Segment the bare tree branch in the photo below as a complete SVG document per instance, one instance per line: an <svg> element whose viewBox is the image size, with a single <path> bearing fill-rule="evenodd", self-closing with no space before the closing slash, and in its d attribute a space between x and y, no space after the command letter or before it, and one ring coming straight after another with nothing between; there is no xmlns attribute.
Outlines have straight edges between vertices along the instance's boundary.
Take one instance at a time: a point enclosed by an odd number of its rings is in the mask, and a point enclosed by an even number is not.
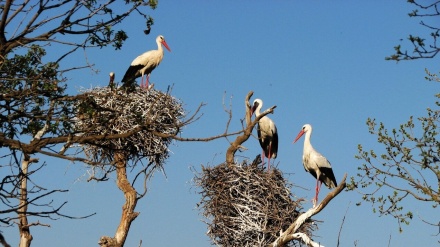
<svg viewBox="0 0 440 247"><path fill-rule="evenodd" d="M0 233L0 243L5 247L10 247L10 246L6 241L3 235Z"/></svg>
<svg viewBox="0 0 440 247"><path fill-rule="evenodd" d="M295 221L286 231L282 232L278 238L269 246L274 247L283 246L290 241L297 238L295 234L300 227L309 219L314 215L315 215L322 211L330 201L340 193L346 186L346 181L347 174L345 174L342 180L336 188L332 191L328 193L326 197L322 200L320 204L313 208L311 208L306 212L299 216ZM317 243L311 243L312 245Z"/></svg>
<svg viewBox="0 0 440 247"><path fill-rule="evenodd" d="M440 51L440 47L438 43L438 39L440 36L440 27L427 24L423 21L421 21L420 24L432 32L429 35L432 40L429 45L426 43L426 39L421 37L410 34L407 38L411 44L413 49L409 51L407 50L402 50L401 44L394 47L395 53L390 56L385 58L387 60L393 60L397 61L408 60L414 60L426 58L433 58L438 55ZM435 18L440 16L439 5L440 5L440 1L434 1L425 5L418 3L423 1L412 0L407 2L414 5L416 7L413 11L409 13L409 17L421 18L434 21L437 25L436 19Z"/></svg>
<svg viewBox="0 0 440 247"><path fill-rule="evenodd" d="M344 223L345 223L345 219L348 212L349 206L348 206L343 218L341 224L338 234L338 236L337 247L341 246L340 245L340 238ZM349 205L351 203L350 201Z"/></svg>

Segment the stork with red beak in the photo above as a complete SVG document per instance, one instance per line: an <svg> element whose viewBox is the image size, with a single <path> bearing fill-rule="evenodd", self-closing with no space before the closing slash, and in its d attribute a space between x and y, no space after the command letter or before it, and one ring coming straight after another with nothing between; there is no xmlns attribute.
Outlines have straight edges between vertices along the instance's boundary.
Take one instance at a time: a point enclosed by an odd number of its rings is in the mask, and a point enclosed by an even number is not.
<svg viewBox="0 0 440 247"><path fill-rule="evenodd" d="M164 54L163 50L162 45L169 51L171 51L166 42L164 37L160 34L156 39L156 41L158 48L157 50L151 50L144 53L135 58L132 62L130 66L127 70L122 80L124 88L130 88L135 79L139 77L143 77L141 82L140 87L148 88L150 74L161 62L163 58ZM144 75L147 75L145 86L143 82L144 78Z"/></svg>
<svg viewBox="0 0 440 247"><path fill-rule="evenodd" d="M318 195L323 182L329 189L336 188L337 184L330 162L322 155L314 149L310 142L312 131L312 126L309 124L305 124L295 139L294 143L299 139L305 134L303 154L302 159L305 170L313 175L316 179L316 194L313 200L314 207L318 200Z"/></svg>
<svg viewBox="0 0 440 247"><path fill-rule="evenodd" d="M268 170L270 170L270 160L271 158L275 159L277 157L278 143L278 138L277 129L275 124L268 116L263 116L258 122L257 130L258 138L260 145L263 150L262 158L264 163L264 157L268 157ZM253 106L251 110L251 117L255 111L257 117L262 114L260 111L263 105L263 101L260 99L254 99Z"/></svg>

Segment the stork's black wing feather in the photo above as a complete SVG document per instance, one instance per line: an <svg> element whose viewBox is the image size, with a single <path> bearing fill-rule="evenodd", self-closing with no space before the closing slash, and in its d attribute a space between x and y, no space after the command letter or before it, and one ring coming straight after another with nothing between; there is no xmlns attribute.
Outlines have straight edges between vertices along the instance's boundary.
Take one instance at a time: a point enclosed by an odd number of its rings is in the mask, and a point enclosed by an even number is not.
<svg viewBox="0 0 440 247"><path fill-rule="evenodd" d="M135 79L141 76L141 73L138 72L145 66L141 65L131 65L127 70L122 80L120 81L124 83L124 84L133 82Z"/></svg>
<svg viewBox="0 0 440 247"><path fill-rule="evenodd" d="M323 176L326 178L321 182L325 182L324 183L329 189L337 187L337 184L335 176L333 172L332 168L325 167L321 167L319 168L322 174L321 177Z"/></svg>

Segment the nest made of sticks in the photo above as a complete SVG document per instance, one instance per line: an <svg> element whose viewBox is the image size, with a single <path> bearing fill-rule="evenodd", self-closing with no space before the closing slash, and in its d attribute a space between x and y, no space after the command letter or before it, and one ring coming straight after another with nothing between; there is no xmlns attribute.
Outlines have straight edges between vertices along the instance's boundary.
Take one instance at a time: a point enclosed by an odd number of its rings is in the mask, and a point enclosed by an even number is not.
<svg viewBox="0 0 440 247"><path fill-rule="evenodd" d="M294 196L291 192L292 184L287 181L281 172L275 167L268 171L264 168L259 155L252 163L229 166L225 163L212 168L202 167L201 174L196 174L195 181L196 186L200 187L201 201L198 206L206 220L208 227L208 234L213 244L221 246L266 246L274 241L279 235L281 230L285 231L299 215L302 208L301 203L302 199L293 200ZM313 221L308 221L298 230L309 235L316 227ZM290 242L291 247L300 244L297 242Z"/></svg>
<svg viewBox="0 0 440 247"><path fill-rule="evenodd" d="M119 138L102 138L89 141L83 146L86 156L93 161L101 163L111 162L115 152L123 153L127 159L137 158L140 159L147 157L150 162L155 162L160 168L169 155L169 151L168 147L172 140L169 136L177 135L180 131L180 127L185 113L181 102L167 93L160 92L154 89L148 89L137 88L134 92L127 93L123 88L115 89L108 87L99 87L88 90L83 90L82 96L76 105L77 109L77 118L75 122L75 128L82 135L87 136L102 135L111 136L117 134L128 134ZM168 135L160 137L157 133Z"/></svg>

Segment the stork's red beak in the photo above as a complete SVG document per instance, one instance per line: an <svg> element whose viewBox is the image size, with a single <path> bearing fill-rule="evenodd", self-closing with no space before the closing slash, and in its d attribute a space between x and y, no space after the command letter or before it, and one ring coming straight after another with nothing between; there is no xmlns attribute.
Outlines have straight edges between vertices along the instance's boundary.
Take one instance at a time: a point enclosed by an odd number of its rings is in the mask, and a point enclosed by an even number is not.
<svg viewBox="0 0 440 247"><path fill-rule="evenodd" d="M161 42L168 51L171 52L171 51L167 44L165 40L164 40Z"/></svg>
<svg viewBox="0 0 440 247"><path fill-rule="evenodd" d="M299 140L304 133L305 133L304 130L301 130L295 139L293 143L297 142L298 140L298 138Z"/></svg>

